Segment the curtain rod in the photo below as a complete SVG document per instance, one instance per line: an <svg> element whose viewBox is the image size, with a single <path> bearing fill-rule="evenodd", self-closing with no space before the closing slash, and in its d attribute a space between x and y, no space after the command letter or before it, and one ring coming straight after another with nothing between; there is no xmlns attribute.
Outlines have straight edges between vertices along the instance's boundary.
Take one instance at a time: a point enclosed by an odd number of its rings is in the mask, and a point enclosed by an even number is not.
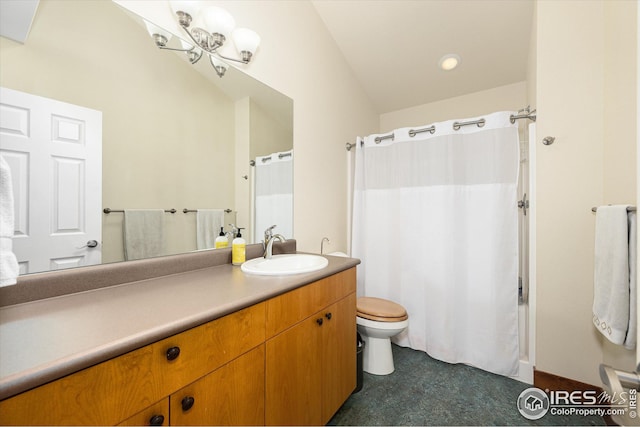
<svg viewBox="0 0 640 427"><path fill-rule="evenodd" d="M289 157L293 155L292 154L291 152L284 152L286 153L282 153L278 154L278 158L281 159L285 157ZM267 157L264 157L261 159L262 163L265 163L273 158L270 156ZM256 162L253 159L249 161L250 166L255 166Z"/></svg>
<svg viewBox="0 0 640 427"><path fill-rule="evenodd" d="M462 126L475 125L479 127L483 127L485 123L485 118L466 122L454 122L452 126L455 131L459 130ZM535 122L537 118L536 110L531 111L533 112L522 114L510 115L510 122L513 124L516 120L527 119L531 120ZM435 133L436 128L434 124L429 127L420 129L409 129L409 136L412 137L419 133L428 132L432 134ZM389 135L375 137L375 143L378 144L382 141L388 139L394 139L394 132ZM351 143L346 143L346 150L349 151L356 145ZM361 140L361 146L364 144L363 140Z"/></svg>
<svg viewBox="0 0 640 427"><path fill-rule="evenodd" d="M637 209L636 206L628 206L627 208L627 212L636 212ZM592 212L596 212L598 208L599 207L592 207L591 210Z"/></svg>

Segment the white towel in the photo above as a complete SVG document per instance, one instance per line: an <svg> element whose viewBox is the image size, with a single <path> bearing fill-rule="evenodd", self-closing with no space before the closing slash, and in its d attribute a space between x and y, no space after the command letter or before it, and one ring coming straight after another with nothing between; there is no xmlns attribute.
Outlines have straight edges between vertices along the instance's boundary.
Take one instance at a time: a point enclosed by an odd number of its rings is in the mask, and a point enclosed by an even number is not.
<svg viewBox="0 0 640 427"><path fill-rule="evenodd" d="M124 250L125 260L133 260L164 255L164 210L159 209L147 210L140 210L132 209L124 211L123 233L124 235Z"/></svg>
<svg viewBox="0 0 640 427"><path fill-rule="evenodd" d="M14 202L12 180L10 167L3 157L0 155L0 286L6 286L16 284L19 271L19 266L15 254L13 253L12 240L14 233Z"/></svg>
<svg viewBox="0 0 640 427"><path fill-rule="evenodd" d="M196 213L196 228L197 250L206 249L215 247L215 240L224 224L224 211L221 209L198 209Z"/></svg>
<svg viewBox="0 0 640 427"><path fill-rule="evenodd" d="M615 344L623 345L629 328L630 314L630 285L628 215L626 205L598 207L596 215L594 287L593 320L595 326L605 337Z"/></svg>
<svg viewBox="0 0 640 427"><path fill-rule="evenodd" d="M625 348L631 350L636 347L637 335L637 250L637 217L636 212L628 212L628 219L629 243L629 260L630 282L630 307L629 326L624 344Z"/></svg>

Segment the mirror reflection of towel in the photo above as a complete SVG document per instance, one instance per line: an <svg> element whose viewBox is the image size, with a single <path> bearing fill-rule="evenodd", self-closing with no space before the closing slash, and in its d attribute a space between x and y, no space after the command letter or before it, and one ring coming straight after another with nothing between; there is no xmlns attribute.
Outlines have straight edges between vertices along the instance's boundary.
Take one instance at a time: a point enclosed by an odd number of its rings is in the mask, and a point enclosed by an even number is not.
<svg viewBox="0 0 640 427"><path fill-rule="evenodd" d="M2 156L0 156L0 286L12 285L16 283L19 272L19 266L15 255L13 252L12 240L14 233L14 202L11 171L9 166Z"/></svg>
<svg viewBox="0 0 640 427"><path fill-rule="evenodd" d="M164 255L164 210L160 209L153 209L149 210L139 209L130 209L124 211L123 233L124 235L124 250L125 260L132 260L152 257Z"/></svg>
<svg viewBox="0 0 640 427"><path fill-rule="evenodd" d="M215 240L224 224L224 211L221 209L198 209L196 213L196 229L197 249L207 249L215 247Z"/></svg>

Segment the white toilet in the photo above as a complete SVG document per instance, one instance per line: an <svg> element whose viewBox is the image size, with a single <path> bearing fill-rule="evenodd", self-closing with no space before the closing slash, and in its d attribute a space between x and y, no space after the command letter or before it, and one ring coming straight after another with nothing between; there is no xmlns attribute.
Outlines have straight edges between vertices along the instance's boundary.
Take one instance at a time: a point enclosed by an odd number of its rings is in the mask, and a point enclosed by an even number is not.
<svg viewBox="0 0 640 427"><path fill-rule="evenodd" d="M400 305L388 300L372 297L360 297L357 301L357 328L366 343L363 352L363 371L377 375L388 375L394 371L394 366L390 338L402 332L408 325L408 316L406 310Z"/></svg>

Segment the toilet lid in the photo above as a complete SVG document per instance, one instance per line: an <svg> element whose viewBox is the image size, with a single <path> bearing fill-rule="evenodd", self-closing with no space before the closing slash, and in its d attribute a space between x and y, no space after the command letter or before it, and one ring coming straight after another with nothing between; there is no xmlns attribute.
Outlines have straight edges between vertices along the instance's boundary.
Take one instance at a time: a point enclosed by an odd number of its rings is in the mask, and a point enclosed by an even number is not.
<svg viewBox="0 0 640 427"><path fill-rule="evenodd" d="M360 317L376 321L389 322L394 322L406 320L408 316L405 308L398 304L388 300L374 297L361 297L357 299L357 315Z"/></svg>

